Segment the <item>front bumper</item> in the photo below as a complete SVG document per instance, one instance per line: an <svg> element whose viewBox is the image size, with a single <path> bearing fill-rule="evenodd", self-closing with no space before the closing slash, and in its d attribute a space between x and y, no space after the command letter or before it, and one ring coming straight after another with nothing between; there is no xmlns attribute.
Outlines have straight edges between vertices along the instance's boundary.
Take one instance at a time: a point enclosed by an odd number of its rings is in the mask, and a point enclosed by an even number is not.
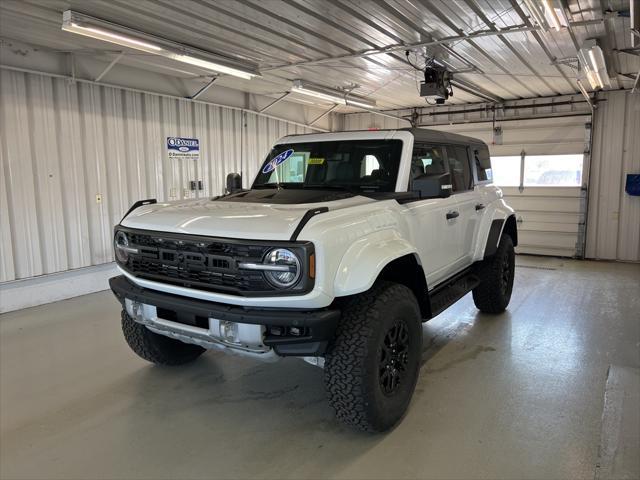
<svg viewBox="0 0 640 480"><path fill-rule="evenodd" d="M241 307L217 303L146 289L134 284L121 274L109 280L110 287L125 309L131 309L132 303L147 306L146 315L139 314L140 323L144 323L154 332L207 347L212 338L205 338L212 322L232 322L242 325L256 325L263 326L262 345L281 356L322 356L334 335L340 316L340 310L328 308L324 309L308 310L285 308L275 308ZM241 351L246 349L232 345L222 346Z"/></svg>

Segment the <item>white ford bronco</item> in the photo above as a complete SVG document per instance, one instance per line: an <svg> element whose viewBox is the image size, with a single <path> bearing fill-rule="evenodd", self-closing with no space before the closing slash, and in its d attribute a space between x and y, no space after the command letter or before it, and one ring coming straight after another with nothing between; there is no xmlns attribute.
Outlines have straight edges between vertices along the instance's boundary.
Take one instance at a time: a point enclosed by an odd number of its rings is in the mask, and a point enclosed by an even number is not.
<svg viewBox="0 0 640 480"><path fill-rule="evenodd" d="M505 311L511 296L514 274L514 247L518 242L514 212L503 200L501 190L492 184L489 151L482 141L458 135L422 129L345 132L287 136L278 141L263 162L250 189L242 190L237 173L227 177L227 194L218 197L165 203L148 200L137 202L114 229L115 256L121 275L110 279L111 288L123 306L122 327L127 342L137 355L155 364L176 365L193 361L207 349L217 349L271 362L285 356L300 357L323 368L328 399L340 421L367 431L385 431L397 423L408 407L420 371L422 347L422 323L434 317L470 291L479 311L496 314Z"/></svg>

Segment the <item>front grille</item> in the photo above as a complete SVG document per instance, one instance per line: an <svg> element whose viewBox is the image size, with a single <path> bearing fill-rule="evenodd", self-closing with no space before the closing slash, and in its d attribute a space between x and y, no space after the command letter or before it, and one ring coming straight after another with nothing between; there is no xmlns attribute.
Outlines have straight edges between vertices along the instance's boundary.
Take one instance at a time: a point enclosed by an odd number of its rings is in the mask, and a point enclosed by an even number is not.
<svg viewBox="0 0 640 480"><path fill-rule="evenodd" d="M130 255L124 268L136 276L148 279L187 287L241 295L273 292L275 290L266 280L262 272L238 269L237 265L241 262L261 262L272 245L242 244L235 241L202 237L193 237L186 235L170 235L142 233L138 231L127 231L130 246L138 249L139 253Z"/></svg>

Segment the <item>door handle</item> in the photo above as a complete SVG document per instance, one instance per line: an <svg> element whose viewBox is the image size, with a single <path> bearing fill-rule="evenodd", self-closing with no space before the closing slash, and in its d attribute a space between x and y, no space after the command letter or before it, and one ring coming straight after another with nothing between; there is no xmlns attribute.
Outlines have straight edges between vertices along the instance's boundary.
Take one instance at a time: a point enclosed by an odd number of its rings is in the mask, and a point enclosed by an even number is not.
<svg viewBox="0 0 640 480"><path fill-rule="evenodd" d="M447 220L452 219L459 217L459 212L457 211L450 211L446 214L446 218Z"/></svg>
<svg viewBox="0 0 640 480"><path fill-rule="evenodd" d="M485 205L481 203L475 205L475 210L478 211L483 210L485 207Z"/></svg>

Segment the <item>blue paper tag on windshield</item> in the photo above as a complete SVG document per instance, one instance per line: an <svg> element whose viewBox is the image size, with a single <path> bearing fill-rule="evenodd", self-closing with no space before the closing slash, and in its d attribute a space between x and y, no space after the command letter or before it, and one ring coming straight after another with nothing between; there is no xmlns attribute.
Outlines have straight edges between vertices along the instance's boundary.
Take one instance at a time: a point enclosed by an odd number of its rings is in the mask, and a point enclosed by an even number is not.
<svg viewBox="0 0 640 480"><path fill-rule="evenodd" d="M277 166L281 164L285 161L294 153L294 149L288 149L275 157L268 162L263 168L262 173L266 174L272 172Z"/></svg>

